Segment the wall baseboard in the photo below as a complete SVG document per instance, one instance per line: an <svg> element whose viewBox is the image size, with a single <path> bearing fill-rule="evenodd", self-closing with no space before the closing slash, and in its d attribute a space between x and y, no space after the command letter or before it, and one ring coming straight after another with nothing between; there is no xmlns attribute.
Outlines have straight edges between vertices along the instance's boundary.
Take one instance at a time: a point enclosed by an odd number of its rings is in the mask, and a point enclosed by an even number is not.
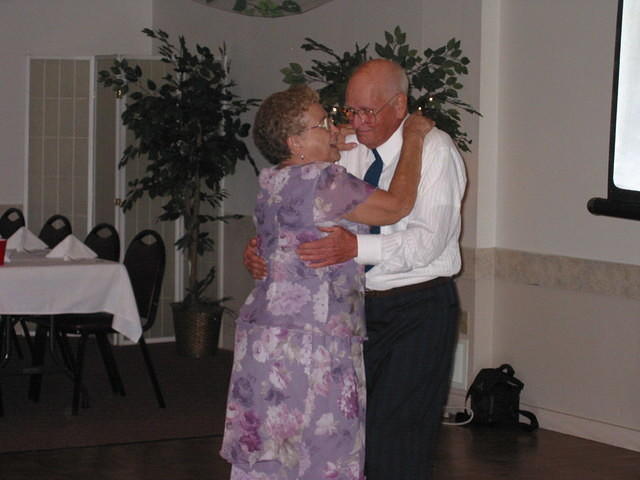
<svg viewBox="0 0 640 480"><path fill-rule="evenodd" d="M640 431L635 429L607 423L593 419L580 417L565 413L537 407L523 403L520 404L521 408L533 412L536 416L541 428L614 446L634 451L640 452ZM466 391L452 387L449 394L447 406L464 410Z"/></svg>
<svg viewBox="0 0 640 480"><path fill-rule="evenodd" d="M541 428L595 441L622 448L640 452L640 431L635 429L607 423L593 419L580 417L565 413L537 407L525 404L521 404L521 408L532 411L537 417Z"/></svg>

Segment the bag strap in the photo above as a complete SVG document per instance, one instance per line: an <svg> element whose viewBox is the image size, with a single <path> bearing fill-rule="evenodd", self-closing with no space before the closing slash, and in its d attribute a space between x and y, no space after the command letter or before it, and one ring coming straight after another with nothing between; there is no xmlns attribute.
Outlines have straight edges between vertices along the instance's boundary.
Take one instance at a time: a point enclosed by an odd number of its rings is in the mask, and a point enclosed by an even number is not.
<svg viewBox="0 0 640 480"><path fill-rule="evenodd" d="M538 424L537 417L532 412L524 410L519 410L519 414L527 418L531 423L519 422L519 426L524 430L528 432L531 432L535 430L539 427L539 422Z"/></svg>

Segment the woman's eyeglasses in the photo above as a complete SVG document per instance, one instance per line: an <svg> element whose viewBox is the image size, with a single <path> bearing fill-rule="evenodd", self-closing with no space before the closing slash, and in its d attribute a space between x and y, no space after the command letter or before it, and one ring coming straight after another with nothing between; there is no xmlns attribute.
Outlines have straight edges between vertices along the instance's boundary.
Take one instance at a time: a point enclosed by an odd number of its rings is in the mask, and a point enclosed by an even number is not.
<svg viewBox="0 0 640 480"><path fill-rule="evenodd" d="M324 116L322 120L316 125L309 127L309 129L320 128L330 131L332 126L333 126L333 120L328 116Z"/></svg>

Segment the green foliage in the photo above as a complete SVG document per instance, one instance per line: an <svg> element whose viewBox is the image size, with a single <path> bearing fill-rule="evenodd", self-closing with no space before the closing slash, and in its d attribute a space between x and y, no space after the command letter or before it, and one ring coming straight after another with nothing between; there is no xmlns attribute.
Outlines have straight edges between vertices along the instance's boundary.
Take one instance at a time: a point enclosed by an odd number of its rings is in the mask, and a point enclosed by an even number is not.
<svg viewBox="0 0 640 480"><path fill-rule="evenodd" d="M367 46L361 48L356 43L354 52L344 52L342 57L338 55L331 49L309 38L305 38L306 42L300 47L307 51L317 51L325 54L333 58L333 60L324 62L316 59L312 59L312 67L305 71L298 63L290 63L288 67L281 70L284 75L284 80L286 84L319 83L323 85L318 90L323 104L331 107L343 105L346 87L350 75L356 67L367 60Z"/></svg>
<svg viewBox="0 0 640 480"><path fill-rule="evenodd" d="M463 87L459 77L468 74L469 58L462 56L461 42L453 38L444 45L434 50L429 48L421 55L406 42L406 34L397 26L393 32L385 32L385 45L375 43L375 51L378 57L392 60L400 64L406 71L410 82L409 97L409 110L414 111L420 107L425 115L436 121L437 126L451 136L462 151L470 151L471 141L461 127L460 109L471 114L481 115L473 107L459 98L459 92ZM311 67L306 70L299 64L291 63L280 71L284 74L284 82L288 84L309 83L318 83L322 85L318 90L322 102L329 111L333 111L344 104L345 91L348 79L355 68L369 59L368 44L361 48L356 42L354 52L344 52L341 57L332 49L309 38L305 38L305 43L300 47L306 51L323 53L331 58L325 61L313 59ZM340 116L337 121L345 121Z"/></svg>
<svg viewBox="0 0 640 480"><path fill-rule="evenodd" d="M277 2L273 0L259 0L255 1L247 0L236 0L234 4L233 10L248 15L270 17L275 17L303 12L300 6L295 0L284 0L280 2ZM209 3L213 3L217 0L205 0Z"/></svg>
<svg viewBox="0 0 640 480"><path fill-rule="evenodd" d="M158 221L184 220L185 234L175 242L178 249L185 251L189 267L189 277L185 304L204 302L203 292L216 275L213 269L202 279L198 278L198 256L214 249L214 243L208 232L201 230L207 222L226 221L240 216L218 216L201 213L202 207L207 204L215 211L227 195L220 185L225 176L233 173L238 160L248 161L257 170L244 142L249 133L250 125L241 121L239 116L258 103L255 99L243 100L231 92L234 82L230 80L224 45L220 50L218 58L205 46L196 45L194 53L187 47L184 37L180 36L178 46L172 45L165 31L144 29L146 35L160 42L159 53L162 61L172 66L159 85L145 76L140 66L131 64L125 59L115 61L110 70L99 72L98 82L113 89L118 95L128 94L128 101L122 116L123 124L135 135L135 141L125 149L119 165L123 166L136 159L145 161L146 170L141 177L130 181L122 209L128 210L145 194L152 198L160 197L164 203Z"/></svg>

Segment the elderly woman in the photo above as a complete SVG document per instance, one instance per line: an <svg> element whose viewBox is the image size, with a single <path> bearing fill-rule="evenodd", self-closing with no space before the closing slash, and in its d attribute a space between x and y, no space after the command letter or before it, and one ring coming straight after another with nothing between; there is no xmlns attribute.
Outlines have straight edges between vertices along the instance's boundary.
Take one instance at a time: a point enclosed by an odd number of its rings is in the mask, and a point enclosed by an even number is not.
<svg viewBox="0 0 640 480"><path fill-rule="evenodd" d="M309 268L296 256L296 248L300 243L319 238L318 226L341 225L356 232L368 228L362 225L384 225L396 222L411 210L416 195L423 138L434 124L418 115L412 116L405 123L403 151L389 191L380 190L353 176L334 163L339 157L339 135L314 91L304 85L270 95L262 104L255 119L253 139L262 153L275 166L261 170L254 218L259 241L259 252L270 264L268 278L258 281L241 310L237 321L233 369L230 383L224 436L221 455L232 464L231 480L279 480L310 479L358 480L363 479L365 395L362 343L365 334L363 306L364 275L362 267L353 261L318 269Z"/></svg>

